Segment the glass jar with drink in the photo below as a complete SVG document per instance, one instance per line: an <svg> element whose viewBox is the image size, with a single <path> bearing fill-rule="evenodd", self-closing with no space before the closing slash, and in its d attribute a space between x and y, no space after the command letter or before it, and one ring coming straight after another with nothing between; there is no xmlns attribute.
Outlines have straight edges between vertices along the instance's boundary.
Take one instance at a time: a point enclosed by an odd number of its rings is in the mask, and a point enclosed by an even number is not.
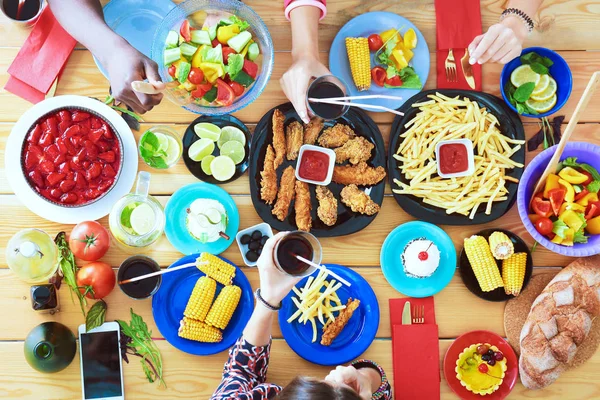
<svg viewBox="0 0 600 400"><path fill-rule="evenodd" d="M347 96L348 90L344 82L332 75L324 75L314 80L310 85L307 92L307 103L309 111L313 114L326 120L334 120L343 116L348 111L349 106L344 104L348 100L338 100L341 98ZM326 99L334 101L339 101L340 104L330 104L317 102L310 99Z"/></svg>
<svg viewBox="0 0 600 400"><path fill-rule="evenodd" d="M316 269L311 263L320 265L322 258L322 248L317 238L313 235L307 232L301 231L293 231L285 234L275 245L273 257L276 267L280 270L292 276L307 276L312 274Z"/></svg>

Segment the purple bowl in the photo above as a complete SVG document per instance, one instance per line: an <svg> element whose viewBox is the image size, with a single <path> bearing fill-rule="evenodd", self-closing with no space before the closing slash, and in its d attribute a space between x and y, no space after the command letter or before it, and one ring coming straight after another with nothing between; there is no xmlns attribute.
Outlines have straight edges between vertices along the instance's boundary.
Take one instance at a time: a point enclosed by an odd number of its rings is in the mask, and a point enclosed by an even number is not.
<svg viewBox="0 0 600 400"><path fill-rule="evenodd" d="M547 149L535 157L526 168L523 174L518 188L517 197L517 203L519 215L525 227L529 233L537 242L553 252L563 255L573 257L586 257L600 253L600 235L592 235L588 236L588 243L575 243L573 247L559 245L552 242L537 231L528 216L529 204L535 184L541 176L544 170L555 151L556 146ZM561 160L570 157L577 157L578 162L587 163L600 170L600 146L584 142L571 142L566 145Z"/></svg>

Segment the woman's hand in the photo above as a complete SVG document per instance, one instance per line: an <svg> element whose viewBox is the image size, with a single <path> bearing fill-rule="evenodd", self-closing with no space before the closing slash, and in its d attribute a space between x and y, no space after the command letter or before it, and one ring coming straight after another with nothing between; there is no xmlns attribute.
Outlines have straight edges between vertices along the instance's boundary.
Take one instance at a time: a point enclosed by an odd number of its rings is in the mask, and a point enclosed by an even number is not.
<svg viewBox="0 0 600 400"><path fill-rule="evenodd" d="M332 74L326 67L322 64L317 56L312 54L295 57L294 62L284 74L280 80L281 86L286 96L292 103L296 111L302 120L306 123L310 121L307 109L306 98L309 85L311 79L319 76Z"/></svg>
<svg viewBox="0 0 600 400"><path fill-rule="evenodd" d="M337 385L346 385L355 391L362 399L367 400L371 399L373 392L371 380L362 370L358 370L352 366L338 366L336 369L331 371L324 380Z"/></svg>
<svg viewBox="0 0 600 400"><path fill-rule="evenodd" d="M505 64L521 54L523 43L528 34L527 26L517 17L513 16L509 16L501 22L490 27L488 31L484 34L476 37L468 47L471 56L469 61L471 65L477 63L482 64L490 61Z"/></svg>
<svg viewBox="0 0 600 400"><path fill-rule="evenodd" d="M257 262L259 273L261 294L262 298L270 304L274 306L279 304L291 290L293 286L299 282L302 278L289 275L279 270L274 263L274 250L276 243L288 232L281 232L268 240L263 247L262 253Z"/></svg>

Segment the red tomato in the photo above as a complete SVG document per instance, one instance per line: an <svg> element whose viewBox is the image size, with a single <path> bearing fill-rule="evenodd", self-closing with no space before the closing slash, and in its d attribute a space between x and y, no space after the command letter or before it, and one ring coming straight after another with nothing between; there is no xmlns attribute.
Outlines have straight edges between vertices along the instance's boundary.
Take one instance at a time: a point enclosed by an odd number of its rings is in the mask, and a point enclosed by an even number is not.
<svg viewBox="0 0 600 400"><path fill-rule="evenodd" d="M208 82L197 85L196 89L191 92L191 95L195 98L201 99L212 87L212 84Z"/></svg>
<svg viewBox="0 0 600 400"><path fill-rule="evenodd" d="M594 180L593 175L588 172L584 170L580 169L579 168L579 172L587 176L588 178L584 183L583 181L582 185L586 186Z"/></svg>
<svg viewBox="0 0 600 400"><path fill-rule="evenodd" d="M402 86L402 82L403 83L399 76L393 76L393 77L388 79L386 76L385 83L386 85L394 87L398 87Z"/></svg>
<svg viewBox="0 0 600 400"><path fill-rule="evenodd" d="M589 193L590 192L586 189L581 189L583 190L579 193L575 195L574 200L575 202L579 200Z"/></svg>
<svg viewBox="0 0 600 400"><path fill-rule="evenodd" d="M169 75L174 78L176 77L176 67L175 65L171 65L170 67L169 65L168 71Z"/></svg>
<svg viewBox="0 0 600 400"><path fill-rule="evenodd" d="M73 228L69 237L69 246L74 255L79 258L86 261L95 261L101 258L105 254L109 247L110 239L108 232L102 225L95 221L86 221L78 224Z"/></svg>
<svg viewBox="0 0 600 400"><path fill-rule="evenodd" d="M587 207L586 209L585 218L587 220L600 216L600 201L595 201L597 202L590 202Z"/></svg>
<svg viewBox="0 0 600 400"><path fill-rule="evenodd" d="M552 213L552 209L550 201L541 199L541 198L536 195L532 201L532 206L534 213L543 217L548 217L553 214Z"/></svg>
<svg viewBox="0 0 600 400"><path fill-rule="evenodd" d="M241 96L244 92L245 88L240 84L236 82L230 82L229 85L232 88L234 93L236 97Z"/></svg>
<svg viewBox="0 0 600 400"><path fill-rule="evenodd" d="M385 69L379 66L375 66L371 71L371 76L374 83L378 86L383 87L385 81L387 77L387 74Z"/></svg>
<svg viewBox="0 0 600 400"><path fill-rule="evenodd" d="M258 65L255 63L246 59L245 58L244 63L242 70L245 72L254 79L256 79L258 72Z"/></svg>
<svg viewBox="0 0 600 400"><path fill-rule="evenodd" d="M197 68L191 68L191 70L188 76L188 80L193 84L196 85L201 84L204 79L204 74L201 69Z"/></svg>
<svg viewBox="0 0 600 400"><path fill-rule="evenodd" d="M566 192L566 188L557 188L549 191L548 194L549 199L554 215L558 216L561 206L564 201Z"/></svg>
<svg viewBox="0 0 600 400"><path fill-rule="evenodd" d="M180 31L181 36L183 37L186 42L190 42L191 41L191 37L189 21L185 19L181 26Z"/></svg>
<svg viewBox="0 0 600 400"><path fill-rule="evenodd" d="M368 38L368 42L370 51L376 51L380 49L383 45L383 42L381 38L378 34L371 34Z"/></svg>
<svg viewBox="0 0 600 400"><path fill-rule="evenodd" d="M223 46L222 48L222 52L223 60L224 64L228 64L228 56L231 54L236 54L236 52L235 50L228 46Z"/></svg>
<svg viewBox="0 0 600 400"><path fill-rule="evenodd" d="M217 102L224 106L228 106L232 104L235 98L235 94L232 88L225 82L222 79L218 78L216 82L217 90Z"/></svg>
<svg viewBox="0 0 600 400"><path fill-rule="evenodd" d="M93 299L101 299L105 297L113 290L116 281L115 274L110 265L103 262L93 262L82 267L78 270L76 278L77 284L80 288L81 293L85 293L88 290L86 297Z"/></svg>
<svg viewBox="0 0 600 400"><path fill-rule="evenodd" d="M548 218L543 217L545 218L541 218L535 223L535 227L538 232L543 235L547 235L551 233L552 233L553 225L552 221Z"/></svg>

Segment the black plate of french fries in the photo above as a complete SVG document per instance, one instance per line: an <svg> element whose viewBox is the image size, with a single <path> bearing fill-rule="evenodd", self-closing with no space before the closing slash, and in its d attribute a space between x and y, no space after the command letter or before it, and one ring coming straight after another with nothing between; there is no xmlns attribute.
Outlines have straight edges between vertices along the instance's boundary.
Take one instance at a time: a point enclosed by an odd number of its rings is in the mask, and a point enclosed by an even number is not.
<svg viewBox="0 0 600 400"><path fill-rule="evenodd" d="M524 169L525 157L525 135L522 123L517 114L510 110L501 99L485 93L461 90L428 90L413 96L400 109L405 115L396 117L391 129L388 162L389 181L396 201L408 213L421 220L443 225L466 225L487 223L505 214L516 201L518 183ZM475 173L467 177L444 179L438 176L435 155L435 146L441 140L468 138L474 143Z"/></svg>
<svg viewBox="0 0 600 400"><path fill-rule="evenodd" d="M250 157L249 173L251 196L255 208L260 217L273 228L280 231L306 230L318 237L333 237L351 234L361 230L370 224L376 217L384 197L386 158L384 143L380 132L374 121L362 111L351 107L343 117L330 121L324 121L314 145L318 146L324 132L338 124L346 125L351 131L351 140L359 138L369 143L368 147L372 147L367 161L361 164L371 172L376 171L379 175L376 183L367 185L358 184L353 188L358 195L364 197L363 193L370 197L371 214L354 211L342 201L341 192L347 185L335 182L335 172L334 179L321 194L326 193L331 202L330 218L326 224L318 214L320 202L317 198L317 185L307 184L310 195L310 214L311 224L310 229L303 229L298 226L296 215L297 196L293 193L288 210L282 221L272 213L276 205L281 191L284 172L288 167L297 168L297 160L289 160L285 156L282 164L276 169L277 199L268 204L261 195L261 173L265 167L268 146L274 147L273 136L273 115L278 109L284 117L283 129L287 140L287 132L291 125L303 125L291 103L285 103L272 109L263 116L255 128L251 143L252 153ZM340 164L336 164L336 168L342 166L353 167L348 160ZM304 139L308 128L304 127Z"/></svg>
<svg viewBox="0 0 600 400"><path fill-rule="evenodd" d="M472 263L467 251L464 245L459 256L459 269L461 277L466 287L475 295L485 300L498 302L512 299L525 289L531 277L533 270L533 264L531 252L525 242L518 236L510 231L499 229L485 229L464 240L479 236L485 240L479 239L479 244L487 256ZM508 248L509 257L503 260L497 258L498 251L501 253ZM496 235L496 240L489 240L492 234ZM481 267L475 272L477 268L476 263L482 263ZM489 250L489 254L485 249L486 245ZM482 285L488 290L484 292ZM501 248L495 251L491 248ZM500 284L504 286L494 288ZM483 264L487 258L487 264Z"/></svg>

